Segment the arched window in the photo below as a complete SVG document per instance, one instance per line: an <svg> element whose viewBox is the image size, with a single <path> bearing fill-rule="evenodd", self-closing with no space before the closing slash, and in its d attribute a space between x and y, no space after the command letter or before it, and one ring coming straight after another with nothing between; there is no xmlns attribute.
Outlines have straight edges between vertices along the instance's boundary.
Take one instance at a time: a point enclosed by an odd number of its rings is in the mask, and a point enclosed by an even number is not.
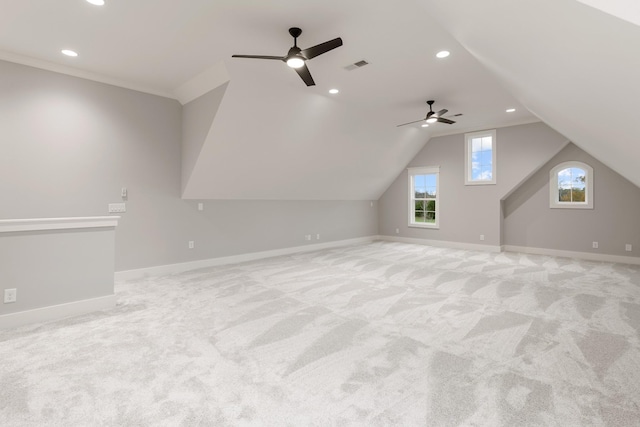
<svg viewBox="0 0 640 427"><path fill-rule="evenodd" d="M593 169L587 164L575 161L570 161L559 164L550 171L550 208L572 208L593 209Z"/></svg>

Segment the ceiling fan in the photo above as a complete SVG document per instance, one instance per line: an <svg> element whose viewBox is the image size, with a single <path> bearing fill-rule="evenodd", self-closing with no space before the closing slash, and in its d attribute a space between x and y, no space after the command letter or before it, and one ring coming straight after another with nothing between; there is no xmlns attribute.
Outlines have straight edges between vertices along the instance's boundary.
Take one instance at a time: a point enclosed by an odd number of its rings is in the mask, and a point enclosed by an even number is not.
<svg viewBox="0 0 640 427"><path fill-rule="evenodd" d="M306 65L306 61L343 45L341 38L336 38L309 48L302 50L297 46L297 39L303 31L299 28L293 27L288 30L290 34L294 39L294 45L289 50L286 56L243 55L231 55L235 58L248 58L257 59L280 60L287 63L287 65L295 70L307 86L313 86L315 83Z"/></svg>
<svg viewBox="0 0 640 427"><path fill-rule="evenodd" d="M426 121L427 124L438 122L443 123L452 124L456 122L451 120L441 117L449 111L446 109L442 109L437 112L433 112L432 107L435 101L434 100L430 100L426 102L429 106L430 110L424 119L422 119L406 123L398 125L396 126L398 127L407 125L423 121Z"/></svg>

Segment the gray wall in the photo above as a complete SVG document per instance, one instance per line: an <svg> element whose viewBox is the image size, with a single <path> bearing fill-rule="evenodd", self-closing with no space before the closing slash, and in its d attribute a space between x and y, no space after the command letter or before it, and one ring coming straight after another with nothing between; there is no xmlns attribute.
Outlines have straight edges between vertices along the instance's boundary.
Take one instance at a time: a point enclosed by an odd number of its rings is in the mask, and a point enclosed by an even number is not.
<svg viewBox="0 0 640 427"><path fill-rule="evenodd" d="M113 295L114 291L113 279L114 249L114 227L67 230L55 230L0 233L0 289L17 288L17 302L6 304L0 304L0 315L8 314L48 306Z"/></svg>
<svg viewBox="0 0 640 427"><path fill-rule="evenodd" d="M182 190L184 191L202 150L203 145L209 134L212 123L222 102L228 86L227 82L192 101L184 105L182 109L182 161L181 165L182 171Z"/></svg>
<svg viewBox="0 0 640 427"><path fill-rule="evenodd" d="M440 229L425 229L408 227L408 195L407 170L403 171L379 200L379 234L404 237L464 243L481 244L497 246L501 244L501 199L533 173L542 164L558 153L567 142L566 138L542 123L497 128L497 185L464 186L464 134L459 134L432 138L406 167L433 166L440 166ZM485 241L480 241L480 234L485 235ZM395 231L396 227L401 231L398 235Z"/></svg>
<svg viewBox="0 0 640 427"><path fill-rule="evenodd" d="M640 189L618 174L573 144L569 144L512 194L504 200L504 244L509 245L561 250L598 253L626 256L640 256ZM549 209L549 173L553 167L563 162L572 160L583 162L594 168L594 209ZM625 244L632 244L633 252L625 252ZM598 249L592 249L592 241L599 242Z"/></svg>
<svg viewBox="0 0 640 427"><path fill-rule="evenodd" d="M307 244L375 235L378 227L377 204L371 207L369 201L207 201L203 212L197 211L197 201L181 200L181 154L182 108L177 101L11 63L0 61L0 139L3 145L0 160L0 219L93 216L107 215L107 203L121 202L120 187L128 187L127 210L116 229L115 270L119 271ZM303 235L321 233L321 241L304 242ZM196 241L195 249L188 249L188 240Z"/></svg>

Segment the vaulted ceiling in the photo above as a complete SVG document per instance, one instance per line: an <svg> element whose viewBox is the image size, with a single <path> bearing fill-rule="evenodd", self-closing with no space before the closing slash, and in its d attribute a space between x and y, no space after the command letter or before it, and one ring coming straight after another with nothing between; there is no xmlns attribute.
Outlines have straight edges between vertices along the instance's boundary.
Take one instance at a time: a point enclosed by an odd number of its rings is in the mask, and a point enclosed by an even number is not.
<svg viewBox="0 0 640 427"><path fill-rule="evenodd" d="M492 0L490 9L473 0L458 0L444 4L436 0L423 0L424 11L430 11L455 39L497 78L521 104L547 124L640 187L640 122L637 118L640 93L640 8L634 0L596 0L528 1Z"/></svg>
<svg viewBox="0 0 640 427"><path fill-rule="evenodd" d="M81 0L0 0L0 59L49 69L179 100L188 111L200 95L213 96L214 102L202 102L199 108L210 108L209 120L183 173L184 198L259 199L311 199L358 200L377 199L430 137L541 120L640 186L638 127L634 108L640 89L636 76L640 70L640 27L615 15L620 9L601 11L591 6L600 0L535 0L478 2L474 0L405 0L401 2L266 0L135 0L108 0L101 8ZM292 25L304 29L297 43L304 48L341 36L345 45L308 62L317 86L308 87L282 62L230 58L232 54L284 55L293 42L287 31ZM419 124L400 127L396 125L425 117L428 99L436 100L435 109L447 108L455 125L435 124L423 129ZM370 65L350 71L344 68L364 58ZM61 48L77 50L77 58L62 57ZM451 51L449 58L437 59L434 55L441 50ZM327 92L333 87L341 90L336 96Z"/></svg>

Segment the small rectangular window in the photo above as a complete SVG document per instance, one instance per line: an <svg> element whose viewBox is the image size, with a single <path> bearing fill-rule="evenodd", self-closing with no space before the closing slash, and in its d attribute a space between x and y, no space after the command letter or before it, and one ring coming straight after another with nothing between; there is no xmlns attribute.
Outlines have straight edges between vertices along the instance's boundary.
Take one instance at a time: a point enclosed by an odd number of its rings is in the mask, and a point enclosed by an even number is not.
<svg viewBox="0 0 640 427"><path fill-rule="evenodd" d="M439 179L439 167L424 167L420 168L410 168L408 173L409 179L409 226L427 228L438 228L439 218L439 203L438 199Z"/></svg>
<svg viewBox="0 0 640 427"><path fill-rule="evenodd" d="M496 130L483 131L465 134L465 162L466 166L465 181L466 185L496 184Z"/></svg>

